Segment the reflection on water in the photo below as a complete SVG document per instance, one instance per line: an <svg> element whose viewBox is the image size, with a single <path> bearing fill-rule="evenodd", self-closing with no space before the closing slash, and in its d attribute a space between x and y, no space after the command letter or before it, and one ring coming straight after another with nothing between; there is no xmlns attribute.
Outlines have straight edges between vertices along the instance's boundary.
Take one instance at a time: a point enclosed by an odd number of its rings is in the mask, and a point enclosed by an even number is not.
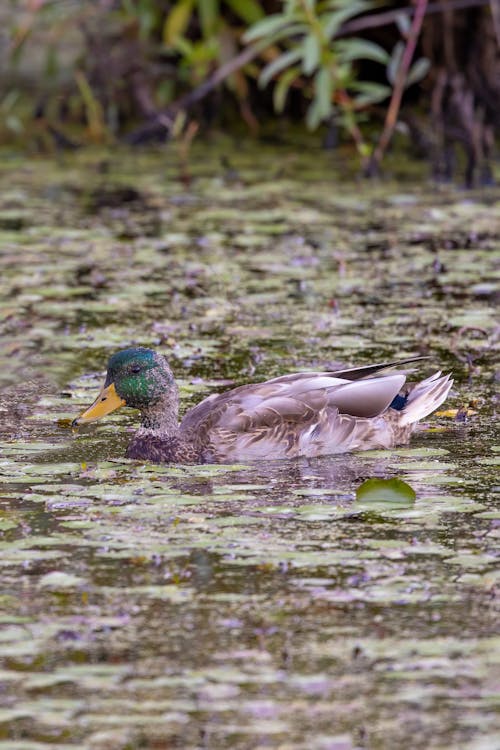
<svg viewBox="0 0 500 750"><path fill-rule="evenodd" d="M217 176L217 159L204 154L203 176L193 182L197 203L182 201L155 154L120 162L120 175L148 194L162 223L160 238L142 237L140 216L110 213L90 219L71 198L56 206L42 197L41 184L92 181L94 166L78 161L48 177L40 164L10 177L17 190L37 199L38 216L29 233L9 233L0 284L7 292L0 308L9 324L0 348L7 388L1 392L0 459L0 750L174 748L185 750L306 750L495 749L497 742L498 617L497 612L499 513L493 502L498 455L492 411L493 361L484 341L466 328L472 324L493 337L493 315L488 294L476 297L470 285L491 272L490 241L499 228L490 205L416 189L414 215L390 199L397 186L352 188L352 194L332 195L330 174L304 180L300 169L279 182L267 177L269 156L244 153L234 156L247 186L228 190ZM405 449L234 466L155 466L122 459L136 417L126 411L76 434L56 422L75 414L98 388L108 353L134 341L168 350L180 380L183 409L213 390L339 359L360 363L425 350L458 377L459 403L473 399L477 415L464 425L437 416ZM370 477L404 479L417 493L413 504L356 501L356 489ZM461 252L459 242L438 279L433 276L434 252L426 236L464 238L473 224L479 240ZM376 205L379 231L368 216ZM128 222L130 242L123 242L124 221ZM88 257L82 271L82 242Z"/></svg>

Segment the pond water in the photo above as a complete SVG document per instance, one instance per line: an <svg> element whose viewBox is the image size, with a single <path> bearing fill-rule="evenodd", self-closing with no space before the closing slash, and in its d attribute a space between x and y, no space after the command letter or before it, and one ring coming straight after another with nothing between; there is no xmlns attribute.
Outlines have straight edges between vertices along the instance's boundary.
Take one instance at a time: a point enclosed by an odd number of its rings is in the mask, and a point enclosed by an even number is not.
<svg viewBox="0 0 500 750"><path fill-rule="evenodd" d="M175 146L154 152L88 151L51 159L27 159L5 152L0 164L0 382L0 552L0 750L179 748L183 750L401 750L494 750L500 748L500 642L498 608L500 513L496 499L500 442L495 431L498 279L500 192L432 186L413 167L388 164L391 178L371 183L357 181L347 154L218 140L192 148L187 176ZM213 391L294 371L428 354L417 376L439 369L453 372L456 386L441 413L431 418L409 447L327 458L227 466L155 466L122 459L137 414L125 410L75 433L66 422L95 398L110 354L133 343L158 348L167 355L180 383L183 410ZM357 488L370 477L401 478L416 490L415 501L357 499Z"/></svg>

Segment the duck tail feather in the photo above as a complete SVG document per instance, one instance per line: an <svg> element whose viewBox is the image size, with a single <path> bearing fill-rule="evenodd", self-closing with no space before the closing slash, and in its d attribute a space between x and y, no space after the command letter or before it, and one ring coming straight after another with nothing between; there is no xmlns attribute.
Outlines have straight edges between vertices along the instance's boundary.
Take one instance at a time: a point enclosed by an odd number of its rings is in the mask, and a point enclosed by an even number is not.
<svg viewBox="0 0 500 750"><path fill-rule="evenodd" d="M400 367L406 364L412 363L428 359L430 357L421 355L400 360L393 361L341 370L336 370L329 373L333 376L349 380L356 380L372 376L386 369L394 367ZM401 372L409 372L409 370Z"/></svg>
<svg viewBox="0 0 500 750"><path fill-rule="evenodd" d="M403 426L414 423L428 416L440 406L446 399L453 384L453 380L449 374L442 376L440 370L438 372L419 383L413 388L408 397L407 403L400 413L399 424Z"/></svg>

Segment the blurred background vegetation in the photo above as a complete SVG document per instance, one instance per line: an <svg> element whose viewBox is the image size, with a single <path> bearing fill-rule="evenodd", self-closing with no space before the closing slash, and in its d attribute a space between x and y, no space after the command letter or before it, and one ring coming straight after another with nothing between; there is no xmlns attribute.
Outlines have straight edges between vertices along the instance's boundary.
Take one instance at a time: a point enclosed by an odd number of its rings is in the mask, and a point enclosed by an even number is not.
<svg viewBox="0 0 500 750"><path fill-rule="evenodd" d="M94 143L125 142L136 145L178 138L188 145L193 137L217 128L238 134L245 130L256 136L303 127L317 133L326 147L350 143L366 174L377 170L395 131L407 138L415 153L430 158L436 177L451 177L457 152L464 154L467 184L490 181L494 143L500 123L500 0L452 0L400 2L365 0L6 0L0 6L0 59L3 72L0 91L0 141L43 152Z"/></svg>

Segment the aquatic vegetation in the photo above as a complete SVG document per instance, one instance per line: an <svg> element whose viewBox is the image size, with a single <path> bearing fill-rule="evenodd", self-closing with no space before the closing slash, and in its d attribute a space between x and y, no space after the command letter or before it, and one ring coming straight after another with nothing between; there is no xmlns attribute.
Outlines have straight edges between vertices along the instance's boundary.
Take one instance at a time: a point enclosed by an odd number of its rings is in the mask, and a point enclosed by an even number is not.
<svg viewBox="0 0 500 750"><path fill-rule="evenodd" d="M34 159L27 164L8 152L0 162L1 193L0 254L0 432L0 684L0 750L83 747L91 749L172 746L228 749L337 747L397 750L410 741L415 750L494 747L497 729L498 618L497 613L499 514L495 493L499 446L495 432L496 258L500 233L498 190L465 193L408 181L405 164L391 163L398 180L361 185L336 176L337 157L323 156L321 165L304 150L230 143L223 139L202 150L194 143L191 188L186 192L169 152L77 152L60 163ZM93 398L103 381L102 365L113 351L139 344L165 352L179 377L181 414L200 398L245 383L327 365L332 368L427 353L457 380L443 415L434 415L409 447L332 457L229 465L167 466L123 459L135 420L113 415L87 432L71 433L68 421ZM366 495L366 479L392 482L397 497ZM415 497L398 500L399 481L412 487ZM134 187L134 200L114 201L119 192Z"/></svg>

